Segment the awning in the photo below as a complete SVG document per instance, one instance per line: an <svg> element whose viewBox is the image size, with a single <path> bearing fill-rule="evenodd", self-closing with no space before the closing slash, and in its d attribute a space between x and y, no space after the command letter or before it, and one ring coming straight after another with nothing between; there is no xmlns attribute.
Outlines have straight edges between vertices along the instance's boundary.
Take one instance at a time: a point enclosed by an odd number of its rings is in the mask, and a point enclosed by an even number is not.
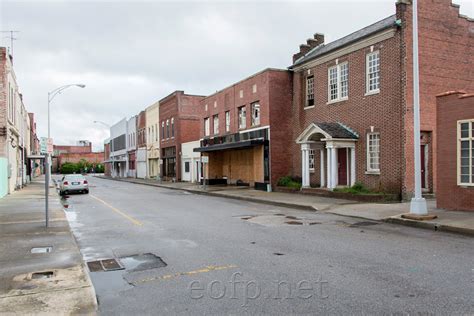
<svg viewBox="0 0 474 316"><path fill-rule="evenodd" d="M218 144L212 145L205 147L194 148L193 151L196 152L207 152L224 150L233 149L243 149L265 144L265 140L263 139L257 139L253 140L250 140L231 143Z"/></svg>

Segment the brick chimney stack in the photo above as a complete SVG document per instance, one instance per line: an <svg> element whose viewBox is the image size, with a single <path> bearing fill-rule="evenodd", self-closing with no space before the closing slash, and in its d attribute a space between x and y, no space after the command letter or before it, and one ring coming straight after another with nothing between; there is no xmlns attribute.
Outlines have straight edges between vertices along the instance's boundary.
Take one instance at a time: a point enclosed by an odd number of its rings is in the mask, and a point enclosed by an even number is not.
<svg viewBox="0 0 474 316"><path fill-rule="evenodd" d="M293 63L298 59L300 58L317 46L324 44L324 34L319 33L315 33L313 37L314 38L311 38L307 39L306 44L302 44L299 46L300 50L299 52L293 55Z"/></svg>

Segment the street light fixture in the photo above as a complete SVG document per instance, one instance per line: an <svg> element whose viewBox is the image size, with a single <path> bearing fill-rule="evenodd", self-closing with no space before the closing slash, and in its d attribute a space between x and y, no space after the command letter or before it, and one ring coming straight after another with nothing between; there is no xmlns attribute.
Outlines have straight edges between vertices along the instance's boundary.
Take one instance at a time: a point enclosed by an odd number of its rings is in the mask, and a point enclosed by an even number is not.
<svg viewBox="0 0 474 316"><path fill-rule="evenodd" d="M45 180L45 225L47 228L49 225L49 186L51 174L51 170L49 160L49 154L50 153L46 152L45 157L45 167L46 171ZM49 92L48 93L48 109L47 113L48 133L48 143L51 137L50 132L50 105L53 99L59 94L63 91L68 88L73 87L85 88L87 86L83 84L71 84L67 85L63 85Z"/></svg>
<svg viewBox="0 0 474 316"><path fill-rule="evenodd" d="M109 128L109 132L110 148L110 152L112 153L114 152L114 148L113 141L111 138L112 137L111 132L111 125L108 124L102 121L95 120L94 123L99 124L101 124ZM114 156L112 155L110 155L112 160L112 175L114 175Z"/></svg>

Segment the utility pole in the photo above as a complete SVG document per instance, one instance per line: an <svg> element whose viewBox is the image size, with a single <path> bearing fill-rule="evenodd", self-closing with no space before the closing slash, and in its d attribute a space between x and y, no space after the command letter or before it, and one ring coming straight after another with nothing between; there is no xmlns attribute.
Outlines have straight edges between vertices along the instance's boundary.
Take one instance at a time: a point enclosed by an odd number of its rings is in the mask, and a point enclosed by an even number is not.
<svg viewBox="0 0 474 316"><path fill-rule="evenodd" d="M19 33L20 31L11 30L9 31L0 31L2 33L8 33L11 35L4 37L10 39L10 55L14 56L13 55L13 44L14 40L15 40L19 39L14 36L15 33Z"/></svg>

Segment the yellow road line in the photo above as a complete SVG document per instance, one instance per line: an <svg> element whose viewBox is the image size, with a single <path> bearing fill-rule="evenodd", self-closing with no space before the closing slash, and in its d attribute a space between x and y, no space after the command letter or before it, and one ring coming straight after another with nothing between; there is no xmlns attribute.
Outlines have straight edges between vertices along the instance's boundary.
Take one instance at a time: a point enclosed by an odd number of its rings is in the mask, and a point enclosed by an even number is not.
<svg viewBox="0 0 474 316"><path fill-rule="evenodd" d="M111 209L115 212L121 215L130 221L134 224L138 226L142 226L143 224L139 221L130 216L118 209L109 204L103 200L91 194L88 195L102 203Z"/></svg>
<svg viewBox="0 0 474 316"><path fill-rule="evenodd" d="M200 269L187 272L179 272L174 274L170 274L166 275L153 277L140 280L133 282L134 285L153 281L167 280L176 278L182 276L197 275L195 274L206 273L212 271L224 270L226 269L237 268L237 266L235 265L216 266L210 265Z"/></svg>

